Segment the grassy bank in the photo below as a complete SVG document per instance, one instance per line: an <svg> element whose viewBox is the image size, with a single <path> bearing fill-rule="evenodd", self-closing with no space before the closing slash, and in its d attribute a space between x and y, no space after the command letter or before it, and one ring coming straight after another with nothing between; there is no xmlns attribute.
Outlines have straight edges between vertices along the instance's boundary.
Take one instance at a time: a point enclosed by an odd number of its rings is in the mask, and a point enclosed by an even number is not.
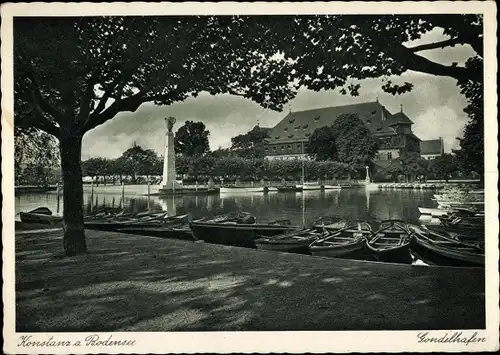
<svg viewBox="0 0 500 355"><path fill-rule="evenodd" d="M60 331L108 331L279 330L392 330L484 328L484 270L398 266L286 254L121 234L87 231L89 254L72 258L62 257L61 232L16 235L16 327L19 332Z"/></svg>

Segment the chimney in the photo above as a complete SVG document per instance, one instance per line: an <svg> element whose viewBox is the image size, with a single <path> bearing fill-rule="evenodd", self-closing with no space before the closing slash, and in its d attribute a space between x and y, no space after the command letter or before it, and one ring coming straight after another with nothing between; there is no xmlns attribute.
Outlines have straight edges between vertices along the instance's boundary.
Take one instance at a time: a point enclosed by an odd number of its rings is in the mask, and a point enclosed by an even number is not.
<svg viewBox="0 0 500 355"><path fill-rule="evenodd" d="M403 113L403 104L400 104L400 112Z"/></svg>

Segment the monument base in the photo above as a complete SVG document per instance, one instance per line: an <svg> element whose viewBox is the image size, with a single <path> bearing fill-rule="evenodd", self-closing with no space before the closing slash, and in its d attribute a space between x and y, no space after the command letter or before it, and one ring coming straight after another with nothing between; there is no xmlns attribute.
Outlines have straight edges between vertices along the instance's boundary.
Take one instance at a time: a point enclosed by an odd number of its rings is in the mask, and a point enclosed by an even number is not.
<svg viewBox="0 0 500 355"><path fill-rule="evenodd" d="M166 195L179 194L183 193L184 188L182 187L184 186L176 182L173 183L169 183L160 185L159 194L162 195Z"/></svg>

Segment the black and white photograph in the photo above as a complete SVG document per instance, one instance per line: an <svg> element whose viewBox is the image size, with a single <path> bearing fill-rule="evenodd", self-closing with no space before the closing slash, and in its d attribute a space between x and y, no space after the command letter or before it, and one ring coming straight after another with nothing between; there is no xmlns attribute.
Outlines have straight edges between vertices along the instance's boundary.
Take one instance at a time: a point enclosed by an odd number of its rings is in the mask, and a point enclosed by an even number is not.
<svg viewBox="0 0 500 355"><path fill-rule="evenodd" d="M4 353L16 354L216 352L346 352L415 351L470 352L499 350L498 220L496 6L494 2L435 2L227 3L31 3L2 5L2 141Z"/></svg>

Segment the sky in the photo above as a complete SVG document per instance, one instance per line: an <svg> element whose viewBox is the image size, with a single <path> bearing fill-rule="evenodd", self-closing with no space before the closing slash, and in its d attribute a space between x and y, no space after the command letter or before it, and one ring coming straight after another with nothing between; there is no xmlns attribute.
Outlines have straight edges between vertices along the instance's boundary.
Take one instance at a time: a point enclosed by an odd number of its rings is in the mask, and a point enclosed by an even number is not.
<svg viewBox="0 0 500 355"><path fill-rule="evenodd" d="M120 113L111 120L87 133L83 138L82 160L94 157L117 158L134 143L148 149L152 149L163 155L166 129L164 117L174 116L177 120L174 131L184 124L187 120L203 122L210 132L209 140L211 149L230 147L232 137L248 132L257 124L263 127L273 127L287 115L289 110L298 111L322 107L335 106L374 101L378 98L380 103L392 113L398 112L402 104L403 112L415 123L412 127L414 133L422 140L443 138L446 153L459 146L456 137L462 136L464 126L468 119L463 109L466 105L465 97L461 95L455 79L408 71L399 77L395 77L394 81L400 82L409 81L415 85L410 93L396 96L382 92L380 79L370 79L359 81L361 87L359 96L353 97L329 90L316 92L300 88L296 97L280 112L265 109L250 100L235 96L227 95L213 96L207 93L202 93L196 98L192 98L167 106L157 106L151 103L144 104L135 112ZM431 60L448 65L456 61L460 66L475 52L468 46L456 46L452 48L427 51L418 53ZM423 38L410 44L415 45L443 40L442 31L436 28Z"/></svg>

